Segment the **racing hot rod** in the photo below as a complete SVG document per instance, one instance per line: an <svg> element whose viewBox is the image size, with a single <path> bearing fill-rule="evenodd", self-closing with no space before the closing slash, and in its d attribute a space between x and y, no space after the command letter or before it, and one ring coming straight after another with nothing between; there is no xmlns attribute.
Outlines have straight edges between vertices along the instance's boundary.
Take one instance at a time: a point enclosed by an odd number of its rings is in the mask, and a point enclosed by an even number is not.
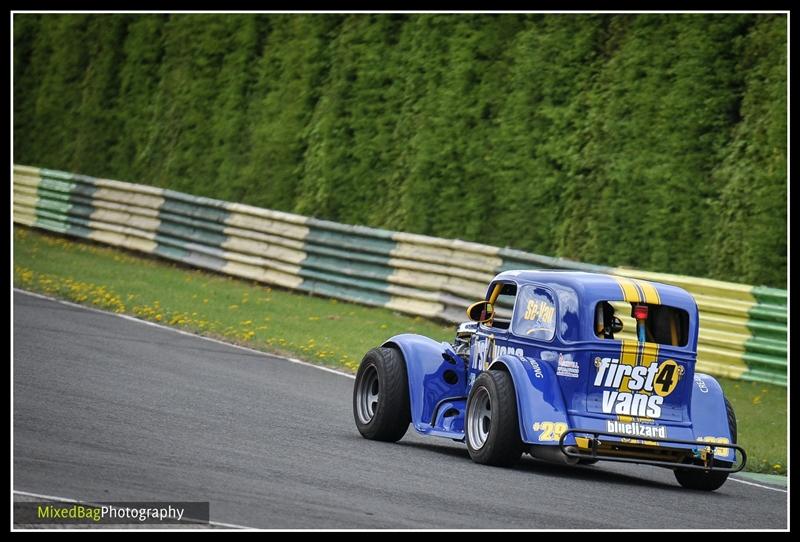
<svg viewBox="0 0 800 542"><path fill-rule="evenodd" d="M747 461L744 449L737 445L736 416L716 379L695 371L699 322L697 303L689 293L675 286L617 276L570 271L516 270L501 272L489 284L485 298L466 309L469 320L458 326L453 344L413 334L395 335L363 356L353 388L354 423L365 438L393 442L402 438L410 423L418 433L463 441L475 463L511 467L526 453L543 460L572 464L591 464L600 460L646 464L673 469L678 482L684 487L710 491L721 487L729 473L741 470Z"/></svg>

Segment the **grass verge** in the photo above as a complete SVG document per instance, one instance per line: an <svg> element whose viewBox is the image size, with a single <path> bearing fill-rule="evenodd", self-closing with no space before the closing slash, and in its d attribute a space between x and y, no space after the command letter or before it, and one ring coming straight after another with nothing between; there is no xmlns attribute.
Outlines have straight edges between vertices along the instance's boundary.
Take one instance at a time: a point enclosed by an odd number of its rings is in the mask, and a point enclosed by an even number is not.
<svg viewBox="0 0 800 542"><path fill-rule="evenodd" d="M408 332L448 341L453 338L454 326L435 323L419 317L410 317L386 310L272 288L262 284L190 268L152 257L135 255L126 251L16 226L14 230L14 283L17 287L160 323L265 351L293 356L325 366L355 372L364 353L392 335ZM720 382L736 411L739 429L739 442L748 452L748 471L786 475L787 440L786 435L787 389L779 386L719 378Z"/></svg>

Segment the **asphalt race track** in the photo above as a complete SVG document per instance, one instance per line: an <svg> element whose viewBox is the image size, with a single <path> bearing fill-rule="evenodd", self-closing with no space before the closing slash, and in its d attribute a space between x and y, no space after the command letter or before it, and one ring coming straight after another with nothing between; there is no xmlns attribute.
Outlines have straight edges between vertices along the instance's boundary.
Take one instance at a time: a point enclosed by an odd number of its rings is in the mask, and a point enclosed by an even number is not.
<svg viewBox="0 0 800 542"><path fill-rule="evenodd" d="M787 528L787 493L731 481L712 494L681 489L671 471L652 467L603 463L587 467L555 466L527 457L513 470L472 464L464 445L443 439L419 437L411 429L397 445L367 441L356 432L351 409L352 378L105 314L18 293L14 292L14 490L86 501L210 501L211 520L256 528L700 528Z"/></svg>

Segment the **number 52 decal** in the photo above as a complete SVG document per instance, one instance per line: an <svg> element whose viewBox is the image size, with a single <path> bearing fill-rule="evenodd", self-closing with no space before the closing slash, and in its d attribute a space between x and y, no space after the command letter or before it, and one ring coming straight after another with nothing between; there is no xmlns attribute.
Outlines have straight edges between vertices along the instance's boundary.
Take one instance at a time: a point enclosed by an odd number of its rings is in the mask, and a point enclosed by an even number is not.
<svg viewBox="0 0 800 542"><path fill-rule="evenodd" d="M729 444L730 442L728 438L724 437L704 436L705 437L700 437L700 441L711 443L722 444ZM724 457L728 457L732 449L725 447L716 448L714 452L715 456Z"/></svg>

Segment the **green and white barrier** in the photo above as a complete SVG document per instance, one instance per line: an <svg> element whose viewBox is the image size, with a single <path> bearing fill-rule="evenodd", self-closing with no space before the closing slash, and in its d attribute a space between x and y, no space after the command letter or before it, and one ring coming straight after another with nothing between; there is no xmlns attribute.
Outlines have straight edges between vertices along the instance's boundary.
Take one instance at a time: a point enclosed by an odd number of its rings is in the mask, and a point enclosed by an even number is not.
<svg viewBox="0 0 800 542"><path fill-rule="evenodd" d="M691 277L593 265L474 243L336 223L288 213L195 196L154 187L26 166L14 165L14 222L114 245L269 284L451 322L464 321L466 306L485 295L487 283L496 273L508 269L558 268L606 273L658 281L683 287L694 295L700 308L701 328L698 350L698 370L717 375L787 385L787 291Z"/></svg>

